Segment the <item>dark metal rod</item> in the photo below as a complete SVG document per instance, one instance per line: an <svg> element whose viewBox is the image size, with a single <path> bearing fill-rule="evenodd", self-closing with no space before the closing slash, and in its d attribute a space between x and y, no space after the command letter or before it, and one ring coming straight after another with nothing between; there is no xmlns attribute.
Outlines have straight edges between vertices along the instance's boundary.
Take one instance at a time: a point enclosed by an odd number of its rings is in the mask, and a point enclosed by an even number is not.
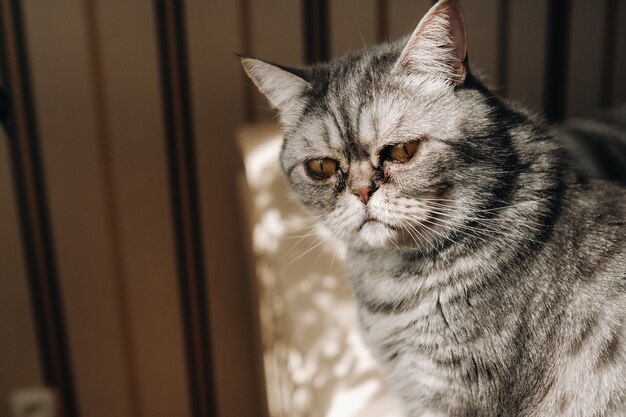
<svg viewBox="0 0 626 417"><path fill-rule="evenodd" d="M87 55L93 75L92 80L93 85L96 135L98 150L102 163L102 187L105 196L104 211L109 228L110 238L112 243L110 260L112 269L119 309L119 322L122 333L123 362L122 367L128 382L127 387L127 393L131 417L143 417L140 405L140 383L137 366L137 356L132 333L132 318L130 302L127 288L129 279L125 266L123 248L123 240L119 216L117 210L119 202L114 172L114 159L112 138L108 122L109 118L109 109L106 102L105 81L105 76L103 72L102 51L103 42L100 36L100 24L98 13L98 4L94 1L85 1L83 9L85 14L86 28L86 40L89 46Z"/></svg>
<svg viewBox="0 0 626 417"><path fill-rule="evenodd" d="M544 88L544 108L546 116L552 121L557 121L562 119L566 115L567 92L568 79L569 49L571 18L571 0L549 0L548 11L548 19L547 23L548 33L546 52L546 62Z"/></svg>
<svg viewBox="0 0 626 417"><path fill-rule="evenodd" d="M377 18L377 41L380 43L387 41L389 36L389 28L388 5L388 0L377 0L376 4Z"/></svg>
<svg viewBox="0 0 626 417"><path fill-rule="evenodd" d="M30 81L30 72L26 53L27 49L24 33L22 13L19 0L0 0L0 66L8 94L6 111L9 140L9 148L28 278L43 377L46 384L58 392L61 414L67 417L78 417L79 413L76 400L61 297L47 203L45 183L39 147L35 112Z"/></svg>
<svg viewBox="0 0 626 417"><path fill-rule="evenodd" d="M251 30L252 20L250 14L250 0L238 0L239 12L239 19L241 55L248 57L252 56L252 28ZM256 90L250 83L246 83L243 89L243 98L244 108L243 106L244 119L246 122L251 123L255 121L255 114L253 106L252 106L254 94L256 94ZM239 67L244 79L248 79L245 75L242 67Z"/></svg>
<svg viewBox="0 0 626 417"><path fill-rule="evenodd" d="M159 49L166 138L170 183L170 190L175 238L187 366L192 412L194 417L207 417L216 415L217 406L213 378L212 356L209 329L209 318L201 231L202 231L198 197L191 101L188 76L183 2L176 0L155 0L158 41Z"/></svg>
<svg viewBox="0 0 626 417"><path fill-rule="evenodd" d="M307 64L323 61L327 61L329 58L330 44L328 10L328 4L327 0L303 0L304 24L305 58Z"/></svg>
<svg viewBox="0 0 626 417"><path fill-rule="evenodd" d="M510 0L499 0L498 5L498 28L497 51L497 83L501 94L506 95L508 90L509 57L510 51Z"/></svg>
<svg viewBox="0 0 626 417"><path fill-rule="evenodd" d="M617 46L617 31L619 14L618 5L618 0L607 0L605 5L606 9L605 18L602 61L601 62L602 76L600 80L600 95L599 102L601 106L606 107L612 106L614 102L614 92L615 73Z"/></svg>

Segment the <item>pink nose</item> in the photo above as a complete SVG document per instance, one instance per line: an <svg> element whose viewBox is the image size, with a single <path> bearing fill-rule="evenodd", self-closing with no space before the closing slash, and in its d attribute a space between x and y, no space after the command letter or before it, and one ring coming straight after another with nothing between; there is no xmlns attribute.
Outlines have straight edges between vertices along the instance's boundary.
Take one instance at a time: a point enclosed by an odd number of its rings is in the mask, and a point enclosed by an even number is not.
<svg viewBox="0 0 626 417"><path fill-rule="evenodd" d="M365 188L361 188L353 190L352 189L353 194L357 196L364 204L367 204L370 198L374 191L372 188L368 187L363 187Z"/></svg>

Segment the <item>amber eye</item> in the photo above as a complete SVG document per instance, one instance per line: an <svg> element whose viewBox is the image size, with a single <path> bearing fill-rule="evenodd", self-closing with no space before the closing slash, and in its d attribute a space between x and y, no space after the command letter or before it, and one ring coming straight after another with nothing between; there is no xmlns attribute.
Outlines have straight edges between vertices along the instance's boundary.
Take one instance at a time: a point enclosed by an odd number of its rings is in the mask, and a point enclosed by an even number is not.
<svg viewBox="0 0 626 417"><path fill-rule="evenodd" d="M389 160L400 163L405 163L411 160L416 153L419 145L418 141L411 141L413 142L401 143L392 145L385 147L381 153L382 160Z"/></svg>
<svg viewBox="0 0 626 417"><path fill-rule="evenodd" d="M329 178L337 172L338 165L337 161L329 158L324 158L320 159L313 159L306 162L307 171L309 175L316 179L321 180Z"/></svg>

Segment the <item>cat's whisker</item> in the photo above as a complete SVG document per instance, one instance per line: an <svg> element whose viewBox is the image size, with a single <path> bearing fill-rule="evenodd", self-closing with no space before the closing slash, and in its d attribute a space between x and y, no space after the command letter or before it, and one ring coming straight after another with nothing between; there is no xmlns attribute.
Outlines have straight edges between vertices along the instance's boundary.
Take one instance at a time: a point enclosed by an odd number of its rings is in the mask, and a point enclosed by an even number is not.
<svg viewBox="0 0 626 417"><path fill-rule="evenodd" d="M408 223L400 224L402 228L403 227L412 238L416 246L417 249L419 246L417 235L421 238L420 241L425 241L427 240L426 236L422 235L418 230Z"/></svg>
<svg viewBox="0 0 626 417"><path fill-rule="evenodd" d="M451 236L447 236L440 232L426 225L426 223L433 223L427 219L421 223L421 225L442 238L445 241L450 241L455 245L457 245L461 247L465 250L467 251L469 249L459 242L454 240ZM431 225L436 226L434 223Z"/></svg>
<svg viewBox="0 0 626 417"><path fill-rule="evenodd" d="M395 213L388 213L405 229L414 239L415 244L418 245L417 249L420 249L419 245L415 239L415 238L408 228L412 230L421 237L421 240L429 244L437 253L437 254L441 256L441 253L434 243L425 235L421 232L413 225L408 221ZM427 227L425 227L428 229L433 230Z"/></svg>
<svg viewBox="0 0 626 417"><path fill-rule="evenodd" d="M319 240L322 241L317 233L313 232L312 233L301 236L298 241L293 244L288 250L278 261L279 263L283 262L300 243L306 239L311 237Z"/></svg>
<svg viewBox="0 0 626 417"><path fill-rule="evenodd" d="M502 202L504 205L487 209L481 209L477 208L471 210L474 212L482 213L485 212L495 212L510 209L516 208L524 205L536 203L542 203L550 199L546 198L544 199L528 200L510 204L507 202ZM454 210L459 208L445 204L441 204L434 200L430 200L422 199L424 201L431 205L446 209Z"/></svg>
<svg viewBox="0 0 626 417"><path fill-rule="evenodd" d="M450 228L452 232L472 238L485 244L489 244L488 239L494 237L518 240L523 236L525 241L534 241L533 237L524 235L520 232L511 232L510 224L516 226L511 230L517 230L521 228L538 233L542 231L545 225L526 219L515 217L491 217L487 218L481 217L463 215L459 217L456 209L448 207L436 206L436 208L415 205L426 212L439 216L433 220L426 219L422 223L422 227L429 229L431 233L445 240L449 240L456 244L460 244L464 249L468 249L455 240L450 236L437 231L435 226L444 226ZM394 213L396 219L401 219L400 223L410 223L414 220L416 213L412 210L403 210L401 215ZM472 221L473 225L465 223Z"/></svg>
<svg viewBox="0 0 626 417"><path fill-rule="evenodd" d="M332 251L332 256L331 261L329 266L329 270L328 274L330 275L332 273L332 269L335 258L337 254L337 251ZM343 244L343 241L346 234L347 233L345 229L343 230L342 230L338 239L341 244Z"/></svg>
<svg viewBox="0 0 626 417"><path fill-rule="evenodd" d="M480 239L484 243L488 243L481 237L489 232L512 236L516 236L518 235L498 229L494 228L493 224L484 223L485 219L477 218L469 218L465 217L462 219L466 221L468 220L484 226L483 228L468 225L459 221L459 219L452 220L449 213L442 212L435 210L431 210L431 212L440 215L436 220L426 220L428 223L432 223L433 225L442 224L450 227L454 230L459 231L467 235ZM498 219L502 224L513 219ZM517 223L517 226L524 226L530 229L533 229L526 224ZM473 234L467 232L469 231L475 232ZM497 220L495 219L489 219L492 220Z"/></svg>
<svg viewBox="0 0 626 417"><path fill-rule="evenodd" d="M271 107L259 105L257 104L248 103L247 106L248 107L254 108L256 109L260 109L271 112L273 110Z"/></svg>
<svg viewBox="0 0 626 417"><path fill-rule="evenodd" d="M445 202L458 203L458 200L449 199L435 198L431 199L431 198L418 197L417 201L419 202L423 201L428 202Z"/></svg>
<svg viewBox="0 0 626 417"><path fill-rule="evenodd" d="M288 267L308 254L312 251L314 250L324 243L324 240L320 239L317 243L309 245L309 248L290 261L282 267L283 272L287 267Z"/></svg>
<svg viewBox="0 0 626 417"><path fill-rule="evenodd" d="M461 224L468 221L472 222L491 223L495 224L506 223L514 223L517 225L527 226L534 223L529 222L524 219L513 218L507 217L499 217L485 218L470 216L451 216L456 212L447 212L441 211L437 209L431 209L428 213L439 215L438 219L444 218L448 220L453 219L457 220L451 224ZM534 224L537 226L542 226L539 224ZM532 229L538 231L541 229Z"/></svg>
<svg viewBox="0 0 626 417"><path fill-rule="evenodd" d="M411 238L412 239L415 246L415 247L411 249L422 249L420 243L420 242L426 238L422 237L421 239L418 239L418 237L410 231L408 227L404 226L402 226L404 230L408 233Z"/></svg>
<svg viewBox="0 0 626 417"><path fill-rule="evenodd" d="M315 235L317 227L319 227L317 223L306 225L302 226L294 227L293 235L289 233L287 233L280 237L281 240L287 240L299 238L304 237L309 237ZM306 233L296 234L299 232L304 232Z"/></svg>
<svg viewBox="0 0 626 417"><path fill-rule="evenodd" d="M523 236L525 240L535 241L531 237L523 235L521 232L513 233L509 230L504 230L494 227L493 224L485 224L483 219L478 218L469 220L484 226L483 228L471 226L466 224L452 221L446 218L445 212L442 216L436 220L440 223L449 226L453 229L461 231L464 233L478 238L485 243L488 243L480 236L483 235L492 236L495 234L504 236L515 237ZM536 232L541 232L541 229L536 229L524 224L517 223L516 226L521 227L525 227ZM500 219L500 224L506 224L509 219ZM467 230L471 230L474 234L467 233Z"/></svg>
<svg viewBox="0 0 626 417"><path fill-rule="evenodd" d="M323 249L319 251L318 255L315 260L311 268L311 273L314 270L321 257L324 253L324 251Z"/></svg>
<svg viewBox="0 0 626 417"><path fill-rule="evenodd" d="M424 240L424 236L420 239L412 232L406 224L400 224L400 228L409 235L410 238L416 246L413 248L411 249L421 249L419 239L420 241Z"/></svg>
<svg viewBox="0 0 626 417"><path fill-rule="evenodd" d="M309 237L315 237L317 233L313 231L305 234L291 236L287 235L282 237L280 237L280 240L286 241L288 240L299 239L303 239Z"/></svg>
<svg viewBox="0 0 626 417"><path fill-rule="evenodd" d="M488 239L496 239L506 238L509 242L516 241L527 241L535 243L542 243L537 241L531 237L519 232L516 233L509 230L497 229L487 225L483 228L472 228L472 232ZM459 230L468 230L467 225L461 225ZM486 240L481 238L482 242L489 243Z"/></svg>
<svg viewBox="0 0 626 417"><path fill-rule="evenodd" d="M400 252L401 251L399 247L394 241L393 239L390 239L391 244Z"/></svg>
<svg viewBox="0 0 626 417"><path fill-rule="evenodd" d="M538 231L542 229L545 225L541 223L526 219L522 219L515 217L511 216L505 217L481 217L469 216L465 214L462 214L462 218L467 220L476 221L497 222L501 221L516 222L516 223L521 222L526 225L533 224L541 229L534 229ZM430 212L443 215L452 214L457 214L458 210L449 210L439 207L435 207L437 208L432 208L428 211ZM486 210L482 212L493 212L490 210Z"/></svg>
<svg viewBox="0 0 626 417"><path fill-rule="evenodd" d="M285 254L281 256L278 260L278 262L279 264L286 260L288 257L293 251L304 239L303 237L302 239L301 239L290 247Z"/></svg>
<svg viewBox="0 0 626 417"><path fill-rule="evenodd" d="M421 235L423 234L416 228L411 225L409 225L410 227L422 236L423 236L424 240L426 240L437 253L441 258L441 253L434 243L425 235ZM429 230L436 233L436 232L429 228L425 225L422 224L422 227L424 227Z"/></svg>
<svg viewBox="0 0 626 417"><path fill-rule="evenodd" d="M363 47L366 48L367 48L367 44L361 31L357 29L358 34L361 41Z"/></svg>

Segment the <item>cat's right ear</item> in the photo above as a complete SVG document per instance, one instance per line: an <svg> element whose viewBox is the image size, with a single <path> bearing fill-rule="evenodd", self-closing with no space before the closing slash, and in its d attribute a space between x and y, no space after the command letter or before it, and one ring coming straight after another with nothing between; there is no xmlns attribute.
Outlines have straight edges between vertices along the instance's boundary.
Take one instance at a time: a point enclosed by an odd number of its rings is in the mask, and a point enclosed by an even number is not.
<svg viewBox="0 0 626 417"><path fill-rule="evenodd" d="M462 84L466 78L468 72L467 59L467 35L464 15L459 0L439 0L422 19L408 41L398 60L394 69L397 73L410 74L430 74L445 78L455 85Z"/></svg>
<svg viewBox="0 0 626 417"><path fill-rule="evenodd" d="M281 112L288 110L298 99L304 91L310 88L310 84L303 78L297 74L297 70L293 70L272 64L253 58L242 57L241 62L246 73L258 88L260 92L264 94L272 105Z"/></svg>

